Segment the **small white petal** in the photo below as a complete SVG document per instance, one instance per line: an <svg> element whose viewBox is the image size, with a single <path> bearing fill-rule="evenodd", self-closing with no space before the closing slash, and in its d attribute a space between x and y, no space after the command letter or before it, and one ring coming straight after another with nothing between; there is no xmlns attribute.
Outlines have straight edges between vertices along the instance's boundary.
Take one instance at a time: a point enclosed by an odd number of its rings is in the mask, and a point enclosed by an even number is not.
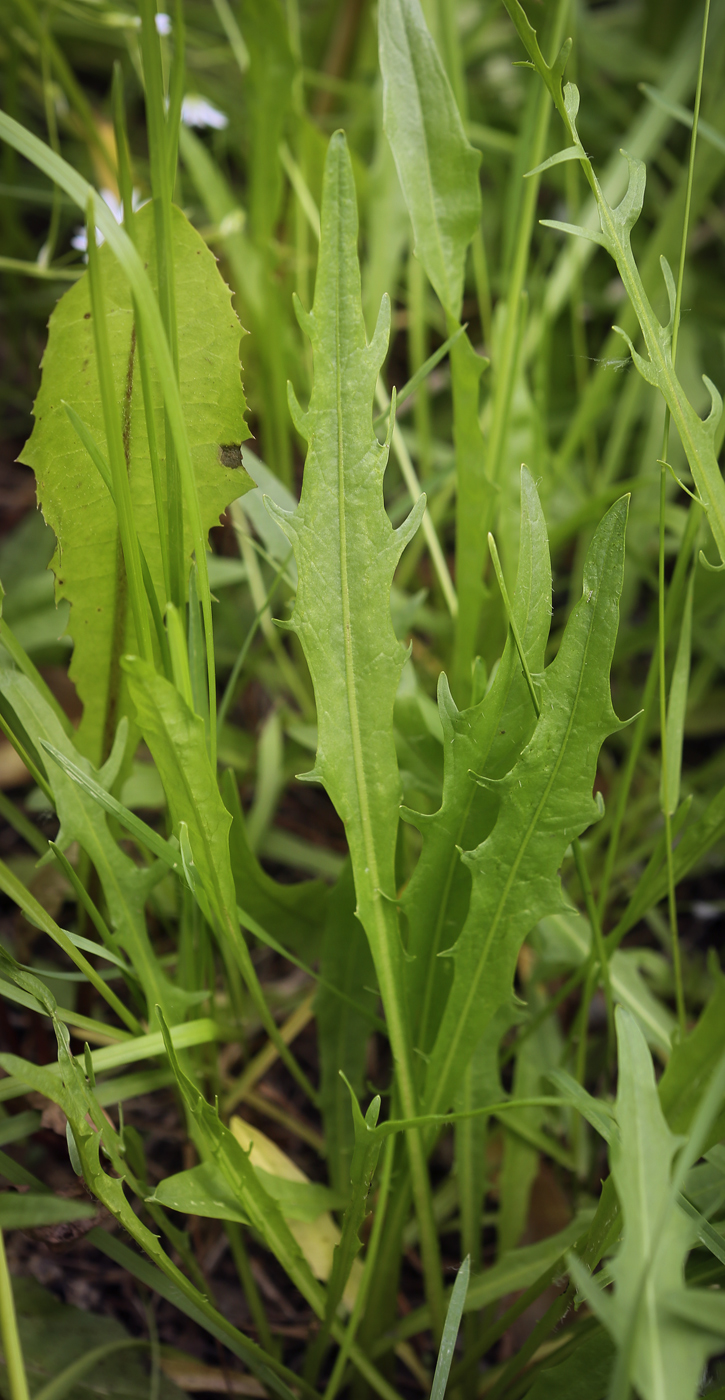
<svg viewBox="0 0 725 1400"><path fill-rule="evenodd" d="M181 111L181 120L186 126L202 129L208 128L223 129L228 126L228 117L216 108L205 98L197 94L189 94L183 99Z"/></svg>
<svg viewBox="0 0 725 1400"><path fill-rule="evenodd" d="M155 19L156 30L160 36L164 37L170 34L172 27L171 17L166 13L161 12L156 14Z"/></svg>

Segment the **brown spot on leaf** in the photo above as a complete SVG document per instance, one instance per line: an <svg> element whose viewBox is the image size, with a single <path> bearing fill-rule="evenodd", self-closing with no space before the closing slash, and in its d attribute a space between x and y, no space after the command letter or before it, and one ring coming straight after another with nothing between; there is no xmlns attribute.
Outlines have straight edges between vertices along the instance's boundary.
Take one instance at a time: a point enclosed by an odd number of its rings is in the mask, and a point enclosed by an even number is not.
<svg viewBox="0 0 725 1400"><path fill-rule="evenodd" d="M219 460L222 465L229 468L236 468L241 467L242 463L241 448L241 444L228 444L219 446L218 453Z"/></svg>

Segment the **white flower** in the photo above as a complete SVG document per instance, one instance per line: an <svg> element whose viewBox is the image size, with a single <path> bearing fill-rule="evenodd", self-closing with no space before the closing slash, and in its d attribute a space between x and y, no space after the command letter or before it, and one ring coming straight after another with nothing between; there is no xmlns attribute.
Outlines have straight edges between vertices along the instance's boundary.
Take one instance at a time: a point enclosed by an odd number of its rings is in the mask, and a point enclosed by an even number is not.
<svg viewBox="0 0 725 1400"><path fill-rule="evenodd" d="M113 215L117 223L121 224L123 220L123 203L113 191L106 189L101 190L101 196ZM71 240L71 246L76 250L87 253L88 244L87 239L87 229L83 226L78 226ZM134 211L143 206L139 191L134 188L132 196L132 207ZM105 240L102 231L96 225L96 246L101 246Z"/></svg>
<svg viewBox="0 0 725 1400"><path fill-rule="evenodd" d="M197 94L190 94L183 98L181 113L181 120L186 126L202 129L208 128L223 129L228 126L228 117L216 108L205 98Z"/></svg>
<svg viewBox="0 0 725 1400"><path fill-rule="evenodd" d="M155 19L156 30L160 36L165 37L170 34L172 27L172 23L170 15L166 13L161 12L156 14Z"/></svg>

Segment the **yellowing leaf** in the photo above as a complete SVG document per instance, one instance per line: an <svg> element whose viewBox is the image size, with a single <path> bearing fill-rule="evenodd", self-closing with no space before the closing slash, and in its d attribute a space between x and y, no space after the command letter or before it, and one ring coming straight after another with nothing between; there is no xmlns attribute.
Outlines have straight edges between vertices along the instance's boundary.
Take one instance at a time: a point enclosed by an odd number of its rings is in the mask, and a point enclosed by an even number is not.
<svg viewBox="0 0 725 1400"><path fill-rule="evenodd" d="M260 1172L309 1186L311 1180L281 1149L258 1128L253 1128L239 1117L232 1117L230 1127L237 1140L249 1155L251 1165ZM291 1231L315 1276L322 1281L328 1279L332 1266L333 1251L340 1240L340 1231L329 1212L325 1211L312 1222L286 1217ZM362 1272L362 1264L356 1260L353 1264L343 1300L350 1310L356 1298Z"/></svg>
<svg viewBox="0 0 725 1400"><path fill-rule="evenodd" d="M77 412L103 452L106 444L96 364L87 273L67 292L52 315L40 390L34 407L35 427L21 457L36 473L41 509L59 540L53 560L57 596L72 603L68 629L75 642L70 672L85 707L78 744L97 766L107 757L118 720L129 710L126 679L119 672L118 660L123 651L138 651L127 599L115 509L107 490L66 415L63 400ZM245 472L222 464L220 448L227 463L249 433L244 420L246 406L240 377L239 342L243 332L212 254L180 210L173 210L174 267L178 310L179 379L204 529L212 527L231 500L253 486ZM100 251L109 339L137 532L161 600L161 557L129 285L112 251L105 245ZM139 252L156 282L152 207L148 205L136 217L135 235ZM152 368L156 434L164 472L164 405L157 375ZM185 518L185 550L191 557L191 524Z"/></svg>

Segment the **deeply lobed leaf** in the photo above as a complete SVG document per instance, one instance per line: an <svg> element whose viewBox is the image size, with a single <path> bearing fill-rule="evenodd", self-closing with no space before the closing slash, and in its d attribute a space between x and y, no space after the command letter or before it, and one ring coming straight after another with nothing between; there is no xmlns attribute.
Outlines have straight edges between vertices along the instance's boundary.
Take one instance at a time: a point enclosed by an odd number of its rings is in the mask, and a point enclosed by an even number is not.
<svg viewBox="0 0 725 1400"><path fill-rule="evenodd" d="M610 702L609 673L618 624L618 600L622 585L627 498L612 506L596 532L585 565L583 595L571 614L557 657L542 676L539 693L541 714L531 740L512 770L494 788L500 795L499 815L490 836L478 847L464 856L473 880L469 914L454 951L453 983L427 1069L426 1106L430 1110L449 1105L474 1047L497 1009L510 1001L517 956L523 940L540 918L564 905L558 872L568 844L602 814L592 795L599 749L606 736L621 727Z"/></svg>

